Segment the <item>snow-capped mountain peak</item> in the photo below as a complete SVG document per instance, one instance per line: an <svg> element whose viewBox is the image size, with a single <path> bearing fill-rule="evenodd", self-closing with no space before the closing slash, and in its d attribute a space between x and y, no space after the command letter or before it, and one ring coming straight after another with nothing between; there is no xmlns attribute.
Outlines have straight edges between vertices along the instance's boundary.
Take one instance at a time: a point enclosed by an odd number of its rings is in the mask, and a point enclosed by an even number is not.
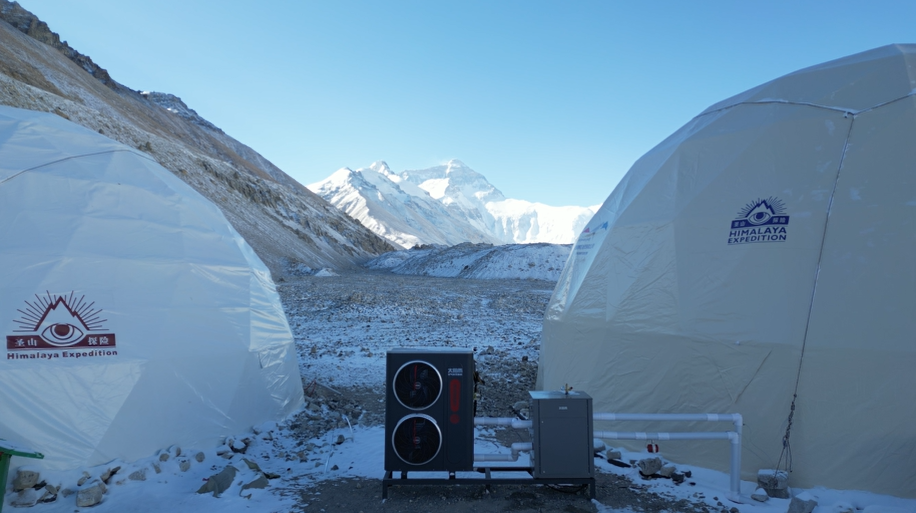
<svg viewBox="0 0 916 513"><path fill-rule="evenodd" d="M542 242L567 244L573 241L594 213L595 207L556 207L514 199L508 199L482 175L458 160L451 160L445 164L426 169L394 173L384 161L378 161L369 166L355 171L343 167L323 181L307 186L314 192L350 215L381 236L406 248L419 244L436 244L453 245L465 242L484 242L497 244Z"/></svg>
<svg viewBox="0 0 916 513"><path fill-rule="evenodd" d="M368 169L372 170L386 177L397 176L390 168L386 162L380 160L371 164Z"/></svg>
<svg viewBox="0 0 916 513"><path fill-rule="evenodd" d="M487 181L485 177L467 166L459 160L453 159L445 164L422 170L403 171L400 175L402 179L416 184L422 189L426 191L434 198L446 204L454 203L465 204L464 198L472 203L496 201L500 201L505 199L502 193Z"/></svg>

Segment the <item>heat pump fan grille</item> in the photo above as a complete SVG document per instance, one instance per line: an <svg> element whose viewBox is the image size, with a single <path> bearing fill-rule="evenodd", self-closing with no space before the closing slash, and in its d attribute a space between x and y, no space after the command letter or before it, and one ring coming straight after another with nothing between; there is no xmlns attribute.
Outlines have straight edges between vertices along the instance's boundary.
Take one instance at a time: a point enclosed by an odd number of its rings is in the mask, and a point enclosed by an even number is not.
<svg viewBox="0 0 916 513"><path fill-rule="evenodd" d="M414 465L422 465L434 459L441 448L442 438L440 430L434 419L426 415L414 414L403 418L396 427L392 436L392 445L395 452L400 459L406 463Z"/></svg>
<svg viewBox="0 0 916 513"><path fill-rule="evenodd" d="M403 406L415 410L422 410L432 405L439 397L442 387L441 377L434 367L423 361L411 361L400 367L393 380L393 388L396 398Z"/></svg>

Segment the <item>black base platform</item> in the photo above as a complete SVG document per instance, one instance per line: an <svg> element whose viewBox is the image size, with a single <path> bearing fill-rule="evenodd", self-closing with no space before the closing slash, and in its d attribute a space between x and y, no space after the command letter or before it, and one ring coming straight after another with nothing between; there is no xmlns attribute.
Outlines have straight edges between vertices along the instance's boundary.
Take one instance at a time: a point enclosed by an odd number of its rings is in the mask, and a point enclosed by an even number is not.
<svg viewBox="0 0 916 513"><path fill-rule="evenodd" d="M591 499L596 499L596 481L594 477L588 478L493 478L490 470L500 472L525 472L531 475L531 469L524 467L519 468L491 467L477 469L478 472L485 474L483 478L458 478L454 472L448 472L448 478L408 478L405 471L400 472L400 478L393 478L393 471L386 471L385 476L382 481L382 498L387 500L389 487L394 485L399 486L434 485L475 485L484 484L489 489L490 485L501 484L544 485L552 484L559 485L587 485L589 489L589 495Z"/></svg>

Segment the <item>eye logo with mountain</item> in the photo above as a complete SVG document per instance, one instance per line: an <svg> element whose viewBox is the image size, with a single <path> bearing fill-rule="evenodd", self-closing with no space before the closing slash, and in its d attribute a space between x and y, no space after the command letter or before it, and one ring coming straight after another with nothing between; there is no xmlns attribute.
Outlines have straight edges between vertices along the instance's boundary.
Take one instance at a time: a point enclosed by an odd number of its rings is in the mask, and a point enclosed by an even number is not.
<svg viewBox="0 0 916 513"><path fill-rule="evenodd" d="M787 240L787 227L789 223L789 217L786 213L785 204L779 199L775 197L770 197L766 199L758 199L745 205L738 213L738 217L731 221L728 243L730 245L769 242L778 242Z"/></svg>
<svg viewBox="0 0 916 513"><path fill-rule="evenodd" d="M8 359L95 356L107 356L116 355L116 336L105 328L104 323L108 320L101 318L102 310L86 300L84 295L77 298L72 291L69 296L47 294L43 296L35 296L35 301L25 301L25 307L17 310L20 316L12 321L18 325L18 329L12 330L14 334L6 336L7 343ZM41 350L72 348L81 350L49 353ZM40 351L35 354L24 354L30 351ZM92 348L87 352L82 348Z"/></svg>

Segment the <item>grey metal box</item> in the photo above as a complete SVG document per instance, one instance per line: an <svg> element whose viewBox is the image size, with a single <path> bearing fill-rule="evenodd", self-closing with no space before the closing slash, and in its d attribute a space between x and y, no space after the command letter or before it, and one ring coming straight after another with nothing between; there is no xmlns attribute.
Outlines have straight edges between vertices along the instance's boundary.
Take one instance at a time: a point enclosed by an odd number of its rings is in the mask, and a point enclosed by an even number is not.
<svg viewBox="0 0 916 513"><path fill-rule="evenodd" d="M593 420L592 399L587 393L571 391L567 394L560 391L530 391L533 449L532 454L533 478L594 478L593 445Z"/></svg>

